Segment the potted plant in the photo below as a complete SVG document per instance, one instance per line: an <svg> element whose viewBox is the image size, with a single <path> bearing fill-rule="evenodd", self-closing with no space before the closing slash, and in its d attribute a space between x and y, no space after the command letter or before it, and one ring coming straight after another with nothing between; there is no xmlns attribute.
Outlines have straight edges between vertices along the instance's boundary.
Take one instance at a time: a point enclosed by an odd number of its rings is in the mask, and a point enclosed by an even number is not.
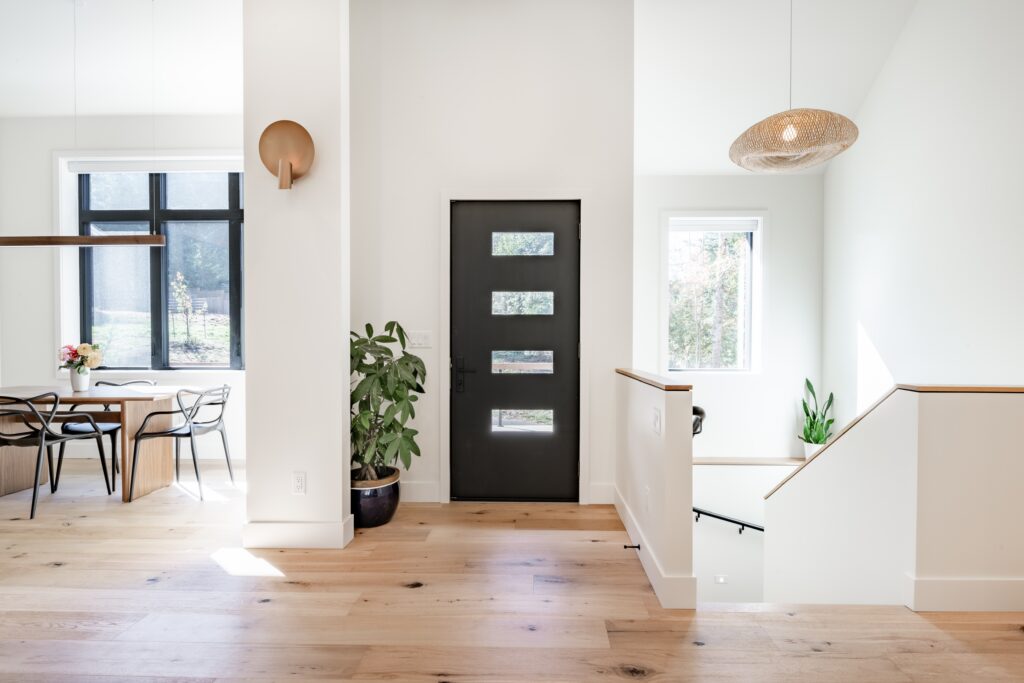
<svg viewBox="0 0 1024 683"><path fill-rule="evenodd" d="M825 444L832 435L830 429L834 422L833 418L828 418L828 413L833 404L834 396L830 393L824 405L820 410L814 387L809 379L805 379L805 390L811 397L813 401L813 411L810 407L806 398L802 399L804 418L803 432L799 437L804 443L804 450L805 458L808 458Z"/></svg>
<svg viewBox="0 0 1024 683"><path fill-rule="evenodd" d="M399 500L399 471L395 464L400 461L407 471L414 455L420 456L420 449L416 442L417 430L406 426L408 421L415 416L414 404L423 392L426 375L423 359L406 351L407 337L403 328L394 320L385 325L384 334L375 335L372 325L366 324L366 336L351 331L350 354L352 375L351 386L352 506L356 526L364 528L385 524L394 516Z"/></svg>
<svg viewBox="0 0 1024 683"><path fill-rule="evenodd" d="M81 343L77 345L65 345L59 349L60 368L68 369L73 392L83 392L89 390L91 370L99 367L102 363L103 358L100 345L98 344Z"/></svg>

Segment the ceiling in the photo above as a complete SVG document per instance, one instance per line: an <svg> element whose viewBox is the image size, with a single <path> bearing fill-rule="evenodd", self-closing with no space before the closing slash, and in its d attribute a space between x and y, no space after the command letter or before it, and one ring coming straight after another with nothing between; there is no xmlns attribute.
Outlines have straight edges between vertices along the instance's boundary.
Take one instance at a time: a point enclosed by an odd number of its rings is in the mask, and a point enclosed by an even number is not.
<svg viewBox="0 0 1024 683"><path fill-rule="evenodd" d="M242 0L0 0L0 116L61 116L74 114L77 70L77 108L79 115L129 114L239 114L242 110Z"/></svg>
<svg viewBox="0 0 1024 683"><path fill-rule="evenodd" d="M109 114L239 114L242 109L242 0L0 0L0 116L60 116ZM729 162L727 151L733 140L751 124L788 106L789 0L635 0L635 79L636 169L639 174L746 173ZM913 6L913 0L794 0L793 105L832 109L853 118L886 59Z"/></svg>
<svg viewBox="0 0 1024 683"><path fill-rule="evenodd" d="M735 138L756 121L788 108L789 0L635 0L635 71L636 171L641 175L747 173L730 162L727 151ZM793 106L831 109L853 119L889 54L914 5L914 0L793 0Z"/></svg>

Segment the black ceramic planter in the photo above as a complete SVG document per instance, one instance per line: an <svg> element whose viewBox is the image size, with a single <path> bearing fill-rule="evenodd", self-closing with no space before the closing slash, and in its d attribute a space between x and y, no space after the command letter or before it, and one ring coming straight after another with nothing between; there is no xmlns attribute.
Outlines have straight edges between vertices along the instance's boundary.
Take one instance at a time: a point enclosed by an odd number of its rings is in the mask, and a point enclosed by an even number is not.
<svg viewBox="0 0 1024 683"><path fill-rule="evenodd" d="M398 507L400 495L399 472L396 468L388 468L389 472L386 476L374 481L352 481L351 504L356 528L372 528L388 523L393 517Z"/></svg>

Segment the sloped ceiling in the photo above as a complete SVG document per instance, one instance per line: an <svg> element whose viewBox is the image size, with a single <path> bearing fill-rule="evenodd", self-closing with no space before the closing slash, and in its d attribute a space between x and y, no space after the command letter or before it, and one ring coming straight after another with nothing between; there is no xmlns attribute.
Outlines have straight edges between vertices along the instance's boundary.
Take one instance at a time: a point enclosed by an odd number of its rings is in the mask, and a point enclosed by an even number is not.
<svg viewBox="0 0 1024 683"><path fill-rule="evenodd" d="M641 175L748 173L730 163L727 152L733 140L749 126L771 114L789 108L789 0L635 0L635 74L636 172ZM856 113L887 58L912 9L914 0L793 0L793 106L831 109L856 120Z"/></svg>

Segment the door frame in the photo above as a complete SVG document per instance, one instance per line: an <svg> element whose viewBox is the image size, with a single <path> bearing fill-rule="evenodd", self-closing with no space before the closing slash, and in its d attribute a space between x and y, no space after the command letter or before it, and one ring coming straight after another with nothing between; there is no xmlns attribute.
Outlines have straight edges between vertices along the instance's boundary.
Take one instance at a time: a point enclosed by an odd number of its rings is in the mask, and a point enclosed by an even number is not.
<svg viewBox="0 0 1024 683"><path fill-rule="evenodd" d="M440 442L439 465L439 502L450 503L451 481L450 403L451 375L450 368L444 368L444 361L451 358L450 326L451 322L451 201L578 201L580 205L581 225L586 222L586 191L578 188L546 189L532 190L442 190L439 196L441 234L440 245L439 302L440 318L439 341L440 385L439 428ZM582 238L580 244L580 305L579 410L579 498L578 505L590 504L589 409L589 363L588 346L583 337L584 322L589 316L586 291L583 285L585 266Z"/></svg>

